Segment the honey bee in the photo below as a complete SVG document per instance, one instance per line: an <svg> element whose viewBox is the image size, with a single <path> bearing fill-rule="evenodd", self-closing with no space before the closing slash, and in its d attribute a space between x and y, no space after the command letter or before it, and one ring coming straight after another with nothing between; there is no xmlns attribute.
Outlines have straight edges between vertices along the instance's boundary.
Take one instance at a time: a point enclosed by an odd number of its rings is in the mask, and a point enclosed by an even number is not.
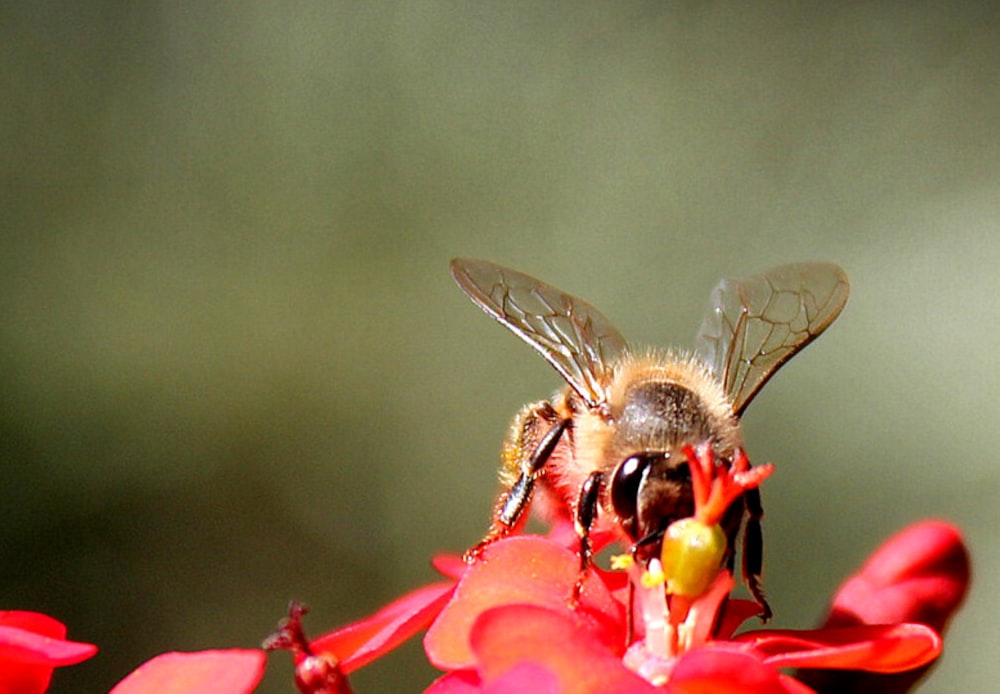
<svg viewBox="0 0 1000 694"><path fill-rule="evenodd" d="M581 575L592 565L592 533L600 529L614 531L639 561L659 556L664 531L671 522L694 514L690 474L682 448L708 442L725 465L743 445L740 420L744 410L771 376L836 320L848 297L849 283L842 269L830 263L806 263L782 266L744 280L723 279L711 294L711 307L697 335L695 352L633 350L605 317L590 304L530 276L484 260L453 259L450 269L459 286L478 306L540 353L568 384L551 399L526 405L516 416L503 447L501 477L503 487L495 503L489 532L467 555L472 559L492 542L522 528L533 498L544 498L542 505L552 515L571 516L580 540ZM728 510L722 524L728 538L727 566L733 569L735 541L745 518L741 566L743 579L766 620L772 615L760 584L763 563L762 506L758 489L752 489Z"/></svg>

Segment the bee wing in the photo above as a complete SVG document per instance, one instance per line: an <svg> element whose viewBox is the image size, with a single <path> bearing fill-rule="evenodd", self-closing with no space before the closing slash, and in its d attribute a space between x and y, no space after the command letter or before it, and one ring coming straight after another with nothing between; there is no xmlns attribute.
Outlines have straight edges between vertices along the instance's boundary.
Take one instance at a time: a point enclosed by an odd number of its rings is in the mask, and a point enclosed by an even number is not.
<svg viewBox="0 0 1000 694"><path fill-rule="evenodd" d="M836 319L846 302L850 285L842 269L831 263L803 263L778 267L763 274L740 280L723 279L711 294L711 308L698 333L695 349L721 380L733 403L734 411L739 415L764 384L783 364L817 337Z"/></svg>
<svg viewBox="0 0 1000 694"><path fill-rule="evenodd" d="M530 276L487 261L457 258L451 261L451 271L457 283L476 304L539 352L592 408L605 402L614 361L626 348L625 340L603 315L589 304Z"/></svg>

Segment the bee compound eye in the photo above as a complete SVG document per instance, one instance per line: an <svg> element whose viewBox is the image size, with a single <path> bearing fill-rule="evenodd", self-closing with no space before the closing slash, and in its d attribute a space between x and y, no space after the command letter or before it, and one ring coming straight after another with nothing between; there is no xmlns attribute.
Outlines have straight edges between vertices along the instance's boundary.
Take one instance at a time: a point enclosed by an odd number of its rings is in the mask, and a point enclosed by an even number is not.
<svg viewBox="0 0 1000 694"><path fill-rule="evenodd" d="M649 455L640 454L628 457L616 468L611 482L609 491L611 503L615 512L628 528L629 521L634 522L638 509L638 496L641 485L648 474L652 459Z"/></svg>

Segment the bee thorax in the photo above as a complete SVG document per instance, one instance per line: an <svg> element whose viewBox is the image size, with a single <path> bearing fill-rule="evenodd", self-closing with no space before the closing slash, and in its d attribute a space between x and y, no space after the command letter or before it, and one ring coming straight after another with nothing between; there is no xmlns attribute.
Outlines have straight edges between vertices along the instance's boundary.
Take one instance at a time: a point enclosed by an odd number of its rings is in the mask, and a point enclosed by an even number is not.
<svg viewBox="0 0 1000 694"><path fill-rule="evenodd" d="M636 450L645 449L667 450L681 444L709 440L715 433L712 421L701 400L689 389L676 383L657 381L639 383L627 391L625 404L617 421L617 437L620 443Z"/></svg>

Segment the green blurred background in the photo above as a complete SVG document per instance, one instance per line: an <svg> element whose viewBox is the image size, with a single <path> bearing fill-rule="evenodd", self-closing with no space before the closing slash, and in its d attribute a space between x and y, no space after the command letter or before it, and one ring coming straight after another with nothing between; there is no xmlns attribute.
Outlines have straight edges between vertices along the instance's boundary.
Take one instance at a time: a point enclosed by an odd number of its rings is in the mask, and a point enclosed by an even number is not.
<svg viewBox="0 0 1000 694"><path fill-rule="evenodd" d="M486 528L500 441L516 408L553 391L560 379L543 361L476 310L451 282L446 264L453 255L483 256L524 270L591 300L637 343L689 345L716 280L803 258L839 261L853 278L852 298L836 326L770 383L745 418L751 458L776 462L779 471L765 486L768 589L779 626L811 626L838 583L887 535L925 516L952 519L968 533L977 581L925 691L992 691L999 677L995 581L1000 571L997 401L1000 397L1000 14L992 3L815 6L735 3L202 3L34 2L0 8L0 168L0 456L0 608L44 610L69 624L71 638L100 644L99 657L56 674L53 692L100 692L157 652L259 644L296 596L312 606L306 627L314 634L365 614L432 577L429 556L470 546ZM417 691L434 677L417 643L352 678L358 691ZM277 654L260 692L290 692L289 657Z"/></svg>

